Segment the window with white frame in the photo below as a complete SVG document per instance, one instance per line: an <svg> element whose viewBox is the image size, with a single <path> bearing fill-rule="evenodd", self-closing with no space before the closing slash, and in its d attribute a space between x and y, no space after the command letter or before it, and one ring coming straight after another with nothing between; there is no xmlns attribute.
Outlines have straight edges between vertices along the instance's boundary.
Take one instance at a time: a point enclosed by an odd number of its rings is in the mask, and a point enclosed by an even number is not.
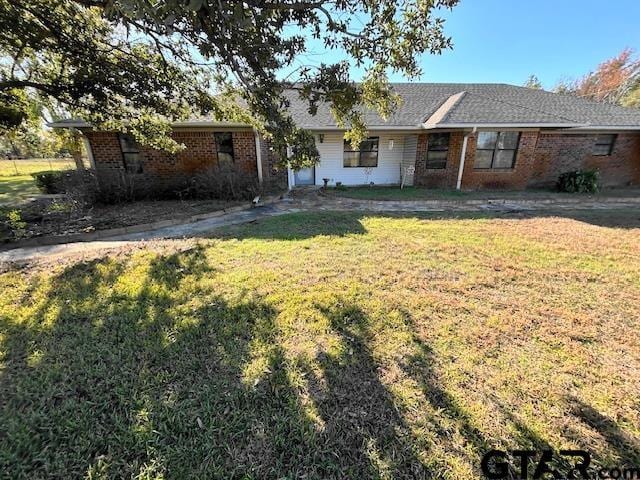
<svg viewBox="0 0 640 480"><path fill-rule="evenodd" d="M358 149L354 150L350 142L344 139L343 150L343 167L377 167L378 161L379 137L369 137L360 144Z"/></svg>
<svg viewBox="0 0 640 480"><path fill-rule="evenodd" d="M516 131L487 131L478 133L474 169L511 169L514 167L519 141L520 133Z"/></svg>

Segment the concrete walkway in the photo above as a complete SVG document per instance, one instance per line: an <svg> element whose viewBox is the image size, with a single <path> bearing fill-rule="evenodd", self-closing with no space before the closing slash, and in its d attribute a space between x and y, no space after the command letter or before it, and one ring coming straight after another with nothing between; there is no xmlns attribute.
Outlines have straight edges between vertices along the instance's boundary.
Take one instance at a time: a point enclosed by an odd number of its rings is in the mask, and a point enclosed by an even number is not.
<svg viewBox="0 0 640 480"><path fill-rule="evenodd" d="M26 247L0 252L0 262L16 262L46 257L51 258L61 256L77 254L98 250L118 248L133 243L142 241L174 238L185 238L199 236L221 227L251 222L263 218L294 212L300 210L289 203L273 204L253 209L230 213L222 216L174 226L161 228L145 232L126 234L110 237L95 241L81 242L44 246Z"/></svg>
<svg viewBox="0 0 640 480"><path fill-rule="evenodd" d="M564 200L504 199L466 200L379 201L361 200L310 195L304 195L253 209L234 212L213 218L136 233L129 233L100 239L95 241L79 242L46 246L26 247L0 252L0 263L24 261L46 257L51 258L88 252L105 249L112 249L147 240L190 238L201 236L221 227L251 222L264 218L301 211L329 211L334 210L349 211L392 212L474 212L491 211L498 212L580 210L640 209L640 197L591 199L568 198Z"/></svg>

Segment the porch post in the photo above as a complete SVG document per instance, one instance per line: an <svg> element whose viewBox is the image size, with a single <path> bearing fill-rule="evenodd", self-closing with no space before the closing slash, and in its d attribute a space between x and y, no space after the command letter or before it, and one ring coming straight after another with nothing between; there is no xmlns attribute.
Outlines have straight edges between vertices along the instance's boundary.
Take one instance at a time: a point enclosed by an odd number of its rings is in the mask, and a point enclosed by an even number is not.
<svg viewBox="0 0 640 480"><path fill-rule="evenodd" d="M295 185L295 176L293 170L292 170L289 162L287 162L287 168L288 188L289 192ZM289 145L287 148L287 157L288 159L291 155L291 148Z"/></svg>
<svg viewBox="0 0 640 480"><path fill-rule="evenodd" d="M466 133L463 138L463 142L460 159L457 179L456 190L460 190L461 186L465 160L468 140L469 135L476 132L477 128L474 126L472 132Z"/></svg>
<svg viewBox="0 0 640 480"><path fill-rule="evenodd" d="M261 155L261 144L259 136L259 132L254 128L255 147L256 151L256 163L258 176L259 184L263 184L262 158Z"/></svg>
<svg viewBox="0 0 640 480"><path fill-rule="evenodd" d="M82 135L82 140L85 150L86 150L91 169L95 169L95 161L91 145L87 137L83 134Z"/></svg>

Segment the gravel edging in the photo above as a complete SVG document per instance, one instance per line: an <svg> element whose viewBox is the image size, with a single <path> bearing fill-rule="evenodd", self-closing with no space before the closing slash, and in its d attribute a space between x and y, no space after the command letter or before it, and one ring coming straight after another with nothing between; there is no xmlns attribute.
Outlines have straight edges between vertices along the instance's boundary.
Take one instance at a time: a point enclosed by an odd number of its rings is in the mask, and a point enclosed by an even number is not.
<svg viewBox="0 0 640 480"><path fill-rule="evenodd" d="M4 251L27 247L54 245L69 243L94 241L126 234L137 233L186 224L223 216L227 214L241 211L250 210L257 207L250 205L239 205L207 213L199 214L184 218L164 220L155 222L101 230L90 232L83 232L66 235L51 235L18 240L0 245L0 251ZM269 205L277 203L281 201L281 195L267 198L259 203L262 205Z"/></svg>

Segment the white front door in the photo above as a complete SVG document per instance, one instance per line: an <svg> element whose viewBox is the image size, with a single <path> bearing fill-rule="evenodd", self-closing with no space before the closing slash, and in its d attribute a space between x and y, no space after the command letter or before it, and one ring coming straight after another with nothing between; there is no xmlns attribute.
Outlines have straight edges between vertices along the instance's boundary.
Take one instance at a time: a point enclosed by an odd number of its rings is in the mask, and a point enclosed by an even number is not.
<svg viewBox="0 0 640 480"><path fill-rule="evenodd" d="M306 168L298 170L294 172L295 178L295 186L308 185L315 185L315 170L314 166L309 168Z"/></svg>

